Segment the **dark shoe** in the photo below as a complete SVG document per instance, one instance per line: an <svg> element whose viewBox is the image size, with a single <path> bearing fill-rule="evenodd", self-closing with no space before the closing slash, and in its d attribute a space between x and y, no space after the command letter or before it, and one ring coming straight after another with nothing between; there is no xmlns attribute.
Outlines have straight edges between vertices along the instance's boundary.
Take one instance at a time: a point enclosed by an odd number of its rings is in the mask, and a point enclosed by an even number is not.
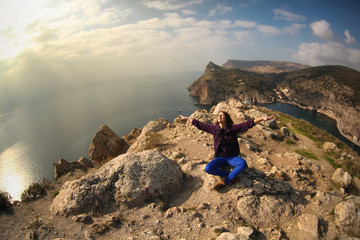
<svg viewBox="0 0 360 240"><path fill-rule="evenodd" d="M225 186L225 178L223 177L214 185L213 189L216 190L218 190L223 187Z"/></svg>

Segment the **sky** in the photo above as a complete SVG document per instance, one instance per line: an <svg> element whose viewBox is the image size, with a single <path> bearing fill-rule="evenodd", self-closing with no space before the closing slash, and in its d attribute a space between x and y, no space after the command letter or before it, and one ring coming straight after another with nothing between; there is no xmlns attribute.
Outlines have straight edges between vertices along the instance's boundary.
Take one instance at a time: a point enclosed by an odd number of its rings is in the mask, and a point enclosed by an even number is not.
<svg viewBox="0 0 360 240"><path fill-rule="evenodd" d="M60 85L64 86L108 79L114 79L130 75L142 75L166 72L203 71L209 61L222 66L228 59L247 60L270 60L295 62L313 66L324 65L344 65L360 71L360 1L356 0L226 0L188 0L56 0L0 0L0 86L3 91L10 92L18 89L35 92Z"/></svg>

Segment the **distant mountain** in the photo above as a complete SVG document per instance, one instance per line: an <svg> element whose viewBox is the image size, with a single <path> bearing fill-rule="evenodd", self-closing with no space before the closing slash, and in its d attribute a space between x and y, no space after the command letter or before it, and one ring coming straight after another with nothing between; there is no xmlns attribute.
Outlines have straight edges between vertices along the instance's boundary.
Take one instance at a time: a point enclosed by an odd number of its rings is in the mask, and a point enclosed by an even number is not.
<svg viewBox="0 0 360 240"><path fill-rule="evenodd" d="M200 104L204 104L213 105L221 101L234 97L246 102L257 103L267 103L281 101L294 103L305 108L313 109L330 117L337 120L340 131L347 137L359 144L360 128L360 72L350 68L342 66L328 66L312 67L291 71L285 71L278 73L263 73L247 71L236 68L221 67L211 62L205 68L205 73L201 77L188 87L191 96L198 98ZM254 65L247 61L238 61L241 62L248 62L248 68L253 68L256 64L252 61Z"/></svg>
<svg viewBox="0 0 360 240"><path fill-rule="evenodd" d="M257 61L256 61L234 60L228 60L227 62L222 65L222 67L228 69L235 68L248 71L263 73L278 73L291 71L308 68L311 66L290 62L280 61L263 61L265 60Z"/></svg>

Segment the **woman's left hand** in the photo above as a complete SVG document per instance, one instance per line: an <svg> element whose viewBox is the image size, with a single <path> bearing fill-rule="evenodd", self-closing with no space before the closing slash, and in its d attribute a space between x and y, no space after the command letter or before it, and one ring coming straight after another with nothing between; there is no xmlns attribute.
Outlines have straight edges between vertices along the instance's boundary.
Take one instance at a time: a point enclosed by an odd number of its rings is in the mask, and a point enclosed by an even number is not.
<svg viewBox="0 0 360 240"><path fill-rule="evenodd" d="M269 117L264 117L263 120L264 121L270 120L274 118L274 115L273 115Z"/></svg>

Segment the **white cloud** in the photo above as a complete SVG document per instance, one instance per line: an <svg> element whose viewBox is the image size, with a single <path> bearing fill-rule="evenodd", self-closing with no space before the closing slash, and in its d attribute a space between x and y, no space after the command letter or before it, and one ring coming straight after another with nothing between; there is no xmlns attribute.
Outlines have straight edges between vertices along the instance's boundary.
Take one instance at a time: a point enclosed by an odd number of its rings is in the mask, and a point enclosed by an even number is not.
<svg viewBox="0 0 360 240"><path fill-rule="evenodd" d="M233 7L227 6L224 4L217 4L216 7L209 12L209 16L214 16L220 14L227 14L225 13L229 12L233 10Z"/></svg>
<svg viewBox="0 0 360 240"><path fill-rule="evenodd" d="M200 4L204 1L200 0L195 0L184 2L177 3L179 2L176 0L147 0L142 2L146 7L155 9L160 10L176 10L181 9L192 6L198 4Z"/></svg>
<svg viewBox="0 0 360 240"><path fill-rule="evenodd" d="M280 32L282 31L277 28L272 26L266 25L257 25L258 30L262 33L266 34L267 35L276 35L282 33Z"/></svg>
<svg viewBox="0 0 360 240"><path fill-rule="evenodd" d="M183 10L182 9L182 13L185 15L195 15L196 13L197 12L187 9Z"/></svg>
<svg viewBox="0 0 360 240"><path fill-rule="evenodd" d="M256 22L250 21L246 21L238 20L234 22L234 25L240 27L250 28L254 28L257 24Z"/></svg>
<svg viewBox="0 0 360 240"><path fill-rule="evenodd" d="M348 48L341 44L336 42L330 42L325 44L317 43L304 43L300 44L299 49L297 54L293 56L294 60L310 65L343 65L351 67L355 69L360 70L360 50L351 48Z"/></svg>
<svg viewBox="0 0 360 240"><path fill-rule="evenodd" d="M312 30L314 35L321 38L322 39L327 41L331 41L333 38L333 32L330 27L330 25L327 21L323 20L319 21L317 21L310 24L310 26Z"/></svg>
<svg viewBox="0 0 360 240"><path fill-rule="evenodd" d="M300 15L293 13L290 12L282 9L273 9L274 13L274 19L277 20L284 20L293 22L304 21L306 20L306 17L302 15Z"/></svg>
<svg viewBox="0 0 360 240"><path fill-rule="evenodd" d="M72 18L65 14L64 22L56 21L53 29L40 21L29 26L28 30L32 35L37 48L32 48L31 54L21 54L7 66L6 77L10 82L16 79L27 82L27 76L35 76L31 79L40 79L40 75L44 75L41 79L51 79L55 76L60 79L64 79L80 81L88 81L137 73L140 67L142 73L147 73L163 71L179 71L179 63L185 69L198 69L203 67L205 57L208 62L207 52L213 55L221 54L223 49L233 45L243 43L245 38L244 32L242 37L243 41L239 41L241 33L236 35L237 41L232 33L225 30L234 26L230 20L215 21L199 20L189 17L185 17L175 13L170 13L161 18L153 18L125 25L96 27L85 28L91 20L86 18L86 24L81 25L85 30L71 24L80 25L77 15ZM33 71L34 66L41 66L50 71ZM90 12L96 12L96 8Z"/></svg>
<svg viewBox="0 0 360 240"><path fill-rule="evenodd" d="M236 38L238 43L241 44L251 44L252 42L253 37L253 33L249 31L237 31L235 32L234 33L234 34Z"/></svg>
<svg viewBox="0 0 360 240"><path fill-rule="evenodd" d="M344 34L346 37L345 42L349 44L355 43L357 42L355 38L352 36L351 36L349 31L348 30L347 28L344 33Z"/></svg>
<svg viewBox="0 0 360 240"><path fill-rule="evenodd" d="M293 25L284 28L283 31L283 32L291 35L295 35L301 31L299 30L306 28L306 25L302 24L291 24Z"/></svg>

